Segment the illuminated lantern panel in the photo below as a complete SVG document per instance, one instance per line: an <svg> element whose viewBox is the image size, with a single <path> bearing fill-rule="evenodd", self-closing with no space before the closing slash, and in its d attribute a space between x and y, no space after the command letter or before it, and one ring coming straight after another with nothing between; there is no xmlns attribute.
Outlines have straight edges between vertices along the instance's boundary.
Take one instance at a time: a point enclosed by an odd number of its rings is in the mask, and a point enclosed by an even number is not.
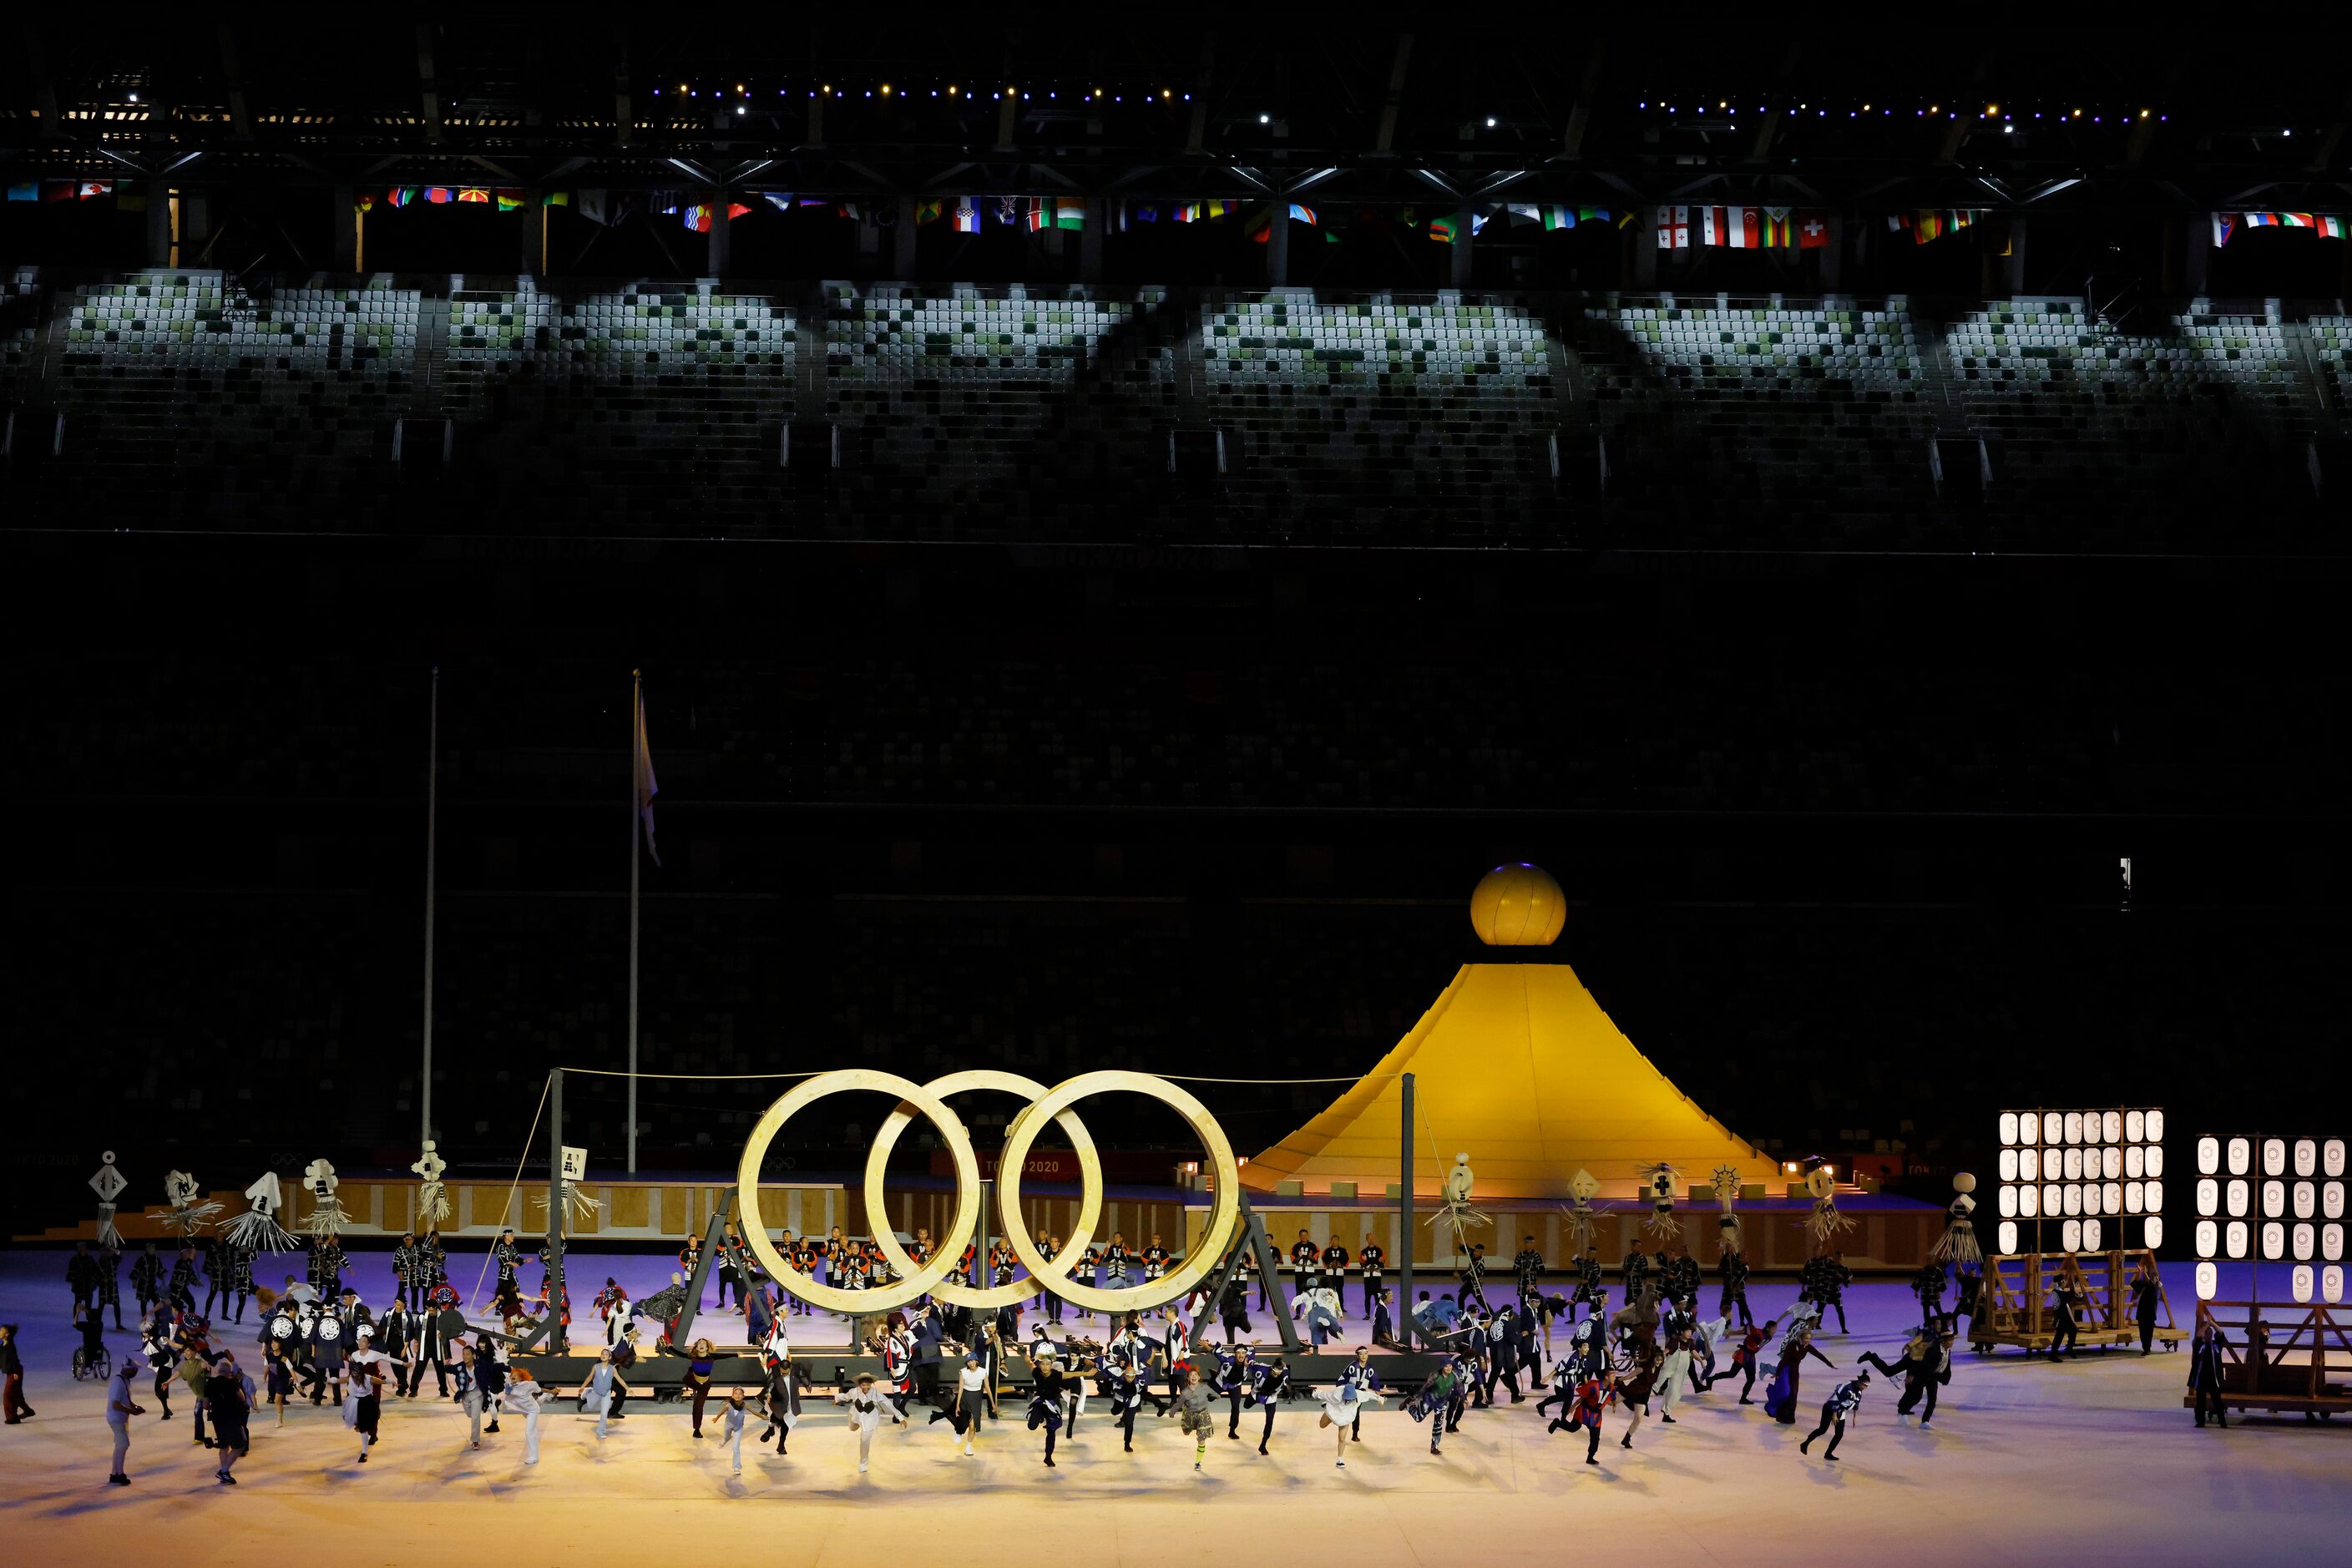
<svg viewBox="0 0 2352 1568"><path fill-rule="evenodd" d="M2317 1147L2315 1140L2302 1139L2294 1143L2293 1152L2294 1175L2302 1178L2309 1178L2315 1175L2317 1163Z"/></svg>
<svg viewBox="0 0 2352 1568"><path fill-rule="evenodd" d="M2200 1258L2211 1258L2220 1251L2219 1225L2210 1218L2198 1221L2195 1231L2195 1251Z"/></svg>
<svg viewBox="0 0 2352 1568"><path fill-rule="evenodd" d="M2130 1181L2123 1184L2124 1209L2129 1213L2137 1215L2141 1210L2142 1185L2137 1181Z"/></svg>
<svg viewBox="0 0 2352 1568"><path fill-rule="evenodd" d="M2063 1115L2063 1142L2070 1143L2079 1143L2084 1141L2083 1116L2078 1112L2069 1111Z"/></svg>
<svg viewBox="0 0 2352 1568"><path fill-rule="evenodd" d="M2216 1298L2218 1287L2218 1268L2212 1261L2201 1261L2196 1266L2195 1283L2196 1292L2200 1300L2210 1301Z"/></svg>
<svg viewBox="0 0 2352 1568"><path fill-rule="evenodd" d="M2251 1168L2252 1155L2251 1141L2243 1137L2233 1137L2228 1141L2226 1147L2227 1168L2230 1174L2235 1176L2245 1176Z"/></svg>
<svg viewBox="0 0 2352 1568"><path fill-rule="evenodd" d="M2284 1139L2265 1139L2263 1147L2263 1173L2267 1176L2277 1176L2283 1174L2286 1166L2286 1146Z"/></svg>
<svg viewBox="0 0 2352 1568"><path fill-rule="evenodd" d="M2019 1179L2019 1152L2012 1148L2004 1148L2000 1151L1998 1158L1999 1179L2005 1183L2012 1183Z"/></svg>
<svg viewBox="0 0 2352 1568"><path fill-rule="evenodd" d="M2066 1180L2073 1182L2079 1182L2084 1174L2083 1152L2080 1149L2069 1148L2064 1151L2063 1160L2063 1173Z"/></svg>
<svg viewBox="0 0 2352 1568"><path fill-rule="evenodd" d="M2122 1141L2136 1143L2143 1142L2145 1137L2145 1118L2142 1111L2135 1110L2124 1112L2124 1130Z"/></svg>
<svg viewBox="0 0 2352 1568"><path fill-rule="evenodd" d="M2019 1142L2029 1145L2039 1144L2042 1141L2041 1134L2040 1119L2036 1112L2027 1111L2018 1115Z"/></svg>
<svg viewBox="0 0 2352 1568"><path fill-rule="evenodd" d="M2225 1247L2228 1256L2233 1258L2243 1258L2248 1255L2249 1244L2248 1227L2242 1220L2233 1220L2228 1223L2224 1235Z"/></svg>
<svg viewBox="0 0 2352 1568"><path fill-rule="evenodd" d="M2321 1190L2322 1211L2326 1218L2340 1219L2344 1212L2344 1183L2332 1181L2324 1184Z"/></svg>
<svg viewBox="0 0 2352 1568"><path fill-rule="evenodd" d="M2037 1217L2039 1210L2039 1188L2032 1186L2022 1186L2018 1189L2018 1209L2021 1217L2031 1219Z"/></svg>
<svg viewBox="0 0 2352 1568"><path fill-rule="evenodd" d="M2310 1224L2298 1223L2293 1227L2292 1236L2293 1254L2295 1258L2308 1261L2314 1256L2315 1236L2314 1228Z"/></svg>
<svg viewBox="0 0 2352 1568"><path fill-rule="evenodd" d="M2150 1181L2142 1187L2143 1203L2147 1213L2154 1215L2161 1213L2163 1191L2160 1183Z"/></svg>
<svg viewBox="0 0 2352 1568"><path fill-rule="evenodd" d="M2081 1185L2069 1184L2063 1188L2063 1212L2070 1215L2079 1215L2083 1211L2083 1194Z"/></svg>
<svg viewBox="0 0 2352 1568"><path fill-rule="evenodd" d="M2161 1143L2164 1139L2165 1118L2162 1110L2150 1110L2146 1113L2145 1125L2145 1135L2149 1143Z"/></svg>
<svg viewBox="0 0 2352 1568"><path fill-rule="evenodd" d="M1998 1208L2000 1218L2014 1218L2018 1209L2017 1199L2018 1189L2011 1185L2003 1185L1999 1188ZM2004 1247L2004 1251L2010 1250Z"/></svg>
<svg viewBox="0 0 2352 1568"><path fill-rule="evenodd" d="M2116 1143L2122 1142L2124 1137L2124 1119L2121 1111L2110 1110L2101 1113L2099 1136L2102 1141L2108 1143Z"/></svg>
<svg viewBox="0 0 2352 1568"><path fill-rule="evenodd" d="M2100 1190L2100 1213L2112 1215L2120 1214L2124 1211L2123 1190L2120 1184L2111 1181L2103 1184ZM2136 1209L2138 1205L2135 1203L2132 1206Z"/></svg>
<svg viewBox="0 0 2352 1568"><path fill-rule="evenodd" d="M2146 1247L2152 1250L2160 1248L2163 1244L2164 1228L2161 1217L2151 1215L2143 1222L2143 1235Z"/></svg>
<svg viewBox="0 0 2352 1568"><path fill-rule="evenodd" d="M2000 1251L2004 1254L2014 1255L2018 1249L2018 1227L2013 1221L2003 1220L1999 1226L1999 1239Z"/></svg>
<svg viewBox="0 0 2352 1568"><path fill-rule="evenodd" d="M2124 1174L2135 1179L2141 1177L2144 1173L2145 1150L2134 1144L2124 1150Z"/></svg>
<svg viewBox="0 0 2352 1568"><path fill-rule="evenodd" d="M2013 1112L2001 1112L1999 1119L2000 1141L2003 1145L2015 1145L2019 1141L2019 1116ZM2004 1153L2004 1159L2011 1157Z"/></svg>
<svg viewBox="0 0 2352 1568"><path fill-rule="evenodd" d="M2038 1182L2040 1178L2040 1157L2038 1150L2029 1148L2020 1151L2018 1158L2020 1180L2029 1183Z"/></svg>
<svg viewBox="0 0 2352 1568"><path fill-rule="evenodd" d="M2231 1180L2227 1186L2227 1210L2232 1217L2242 1217L2248 1211L2250 1200L2249 1184L2243 1180Z"/></svg>
<svg viewBox="0 0 2352 1568"><path fill-rule="evenodd" d="M2119 1147L2110 1146L2100 1152L2101 1175L2106 1180L2113 1180L2122 1175L2124 1167L2123 1152Z"/></svg>
<svg viewBox="0 0 2352 1568"><path fill-rule="evenodd" d="M2146 1175L2152 1178L2163 1176L2164 1171L2164 1154L2161 1145L2151 1145L2146 1151L2144 1163Z"/></svg>
<svg viewBox="0 0 2352 1568"><path fill-rule="evenodd" d="M2084 1247L2082 1221L2068 1218L2063 1223L2062 1229L2062 1245L2063 1249L2069 1252L2078 1251Z"/></svg>
<svg viewBox="0 0 2352 1568"><path fill-rule="evenodd" d="M2293 1187L2293 1213L2297 1219L2308 1220L2313 1216L2316 1205L2316 1192L2315 1184L2307 1181L2297 1181Z"/></svg>
<svg viewBox="0 0 2352 1568"><path fill-rule="evenodd" d="M2328 1140L2322 1145L2322 1172L2328 1178L2340 1178L2346 1173L2346 1146L2343 1140Z"/></svg>
<svg viewBox="0 0 2352 1568"><path fill-rule="evenodd" d="M2220 1212L2220 1184L2214 1179L2208 1177L2200 1180L2197 1185L2197 1204L2198 1213L2202 1215L2213 1215Z"/></svg>
<svg viewBox="0 0 2352 1568"><path fill-rule="evenodd" d="M2082 1222L2081 1236L2083 1250L2095 1251L2100 1249L2102 1227L2100 1220L2096 1218L2086 1218Z"/></svg>
<svg viewBox="0 0 2352 1568"><path fill-rule="evenodd" d="M2064 1213L2064 1187L2055 1184L2044 1184L2042 1189L2042 1200L2043 1212L2047 1215L2056 1215Z"/></svg>
<svg viewBox="0 0 2352 1568"><path fill-rule="evenodd" d="M2262 1226L2261 1237L2263 1258L2274 1261L2283 1259L2286 1252L2284 1226L2276 1222L2267 1222Z"/></svg>
<svg viewBox="0 0 2352 1568"><path fill-rule="evenodd" d="M2322 1256L2328 1260L2339 1260L2343 1256L2344 1231L2340 1224L2329 1223L2321 1227L2320 1237Z"/></svg>
<svg viewBox="0 0 2352 1568"><path fill-rule="evenodd" d="M2292 1272L2292 1284L2294 1298L2297 1302L2308 1302L2312 1300L2314 1280L2312 1268L2307 1265L2298 1264Z"/></svg>
<svg viewBox="0 0 2352 1568"><path fill-rule="evenodd" d="M2219 1173L2221 1166L2221 1147L2219 1140L2210 1135L2198 1140L2198 1169L2200 1174L2212 1175Z"/></svg>
<svg viewBox="0 0 2352 1568"><path fill-rule="evenodd" d="M2321 1270L2321 1287L2324 1300L2330 1303L2339 1303L2343 1299L2343 1271L2340 1267L2329 1266Z"/></svg>
<svg viewBox="0 0 2352 1568"><path fill-rule="evenodd" d="M2274 1180L2263 1182L2262 1188L2263 1211L2265 1215L2275 1216L2284 1213L2286 1201L2284 1183Z"/></svg>

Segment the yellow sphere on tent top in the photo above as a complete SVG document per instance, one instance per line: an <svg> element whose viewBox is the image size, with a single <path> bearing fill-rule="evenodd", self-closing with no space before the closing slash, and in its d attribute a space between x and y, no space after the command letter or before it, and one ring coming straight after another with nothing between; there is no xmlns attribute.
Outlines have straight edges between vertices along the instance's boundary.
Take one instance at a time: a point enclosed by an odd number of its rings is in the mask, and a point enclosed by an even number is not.
<svg viewBox="0 0 2352 1568"><path fill-rule="evenodd" d="M1565 923L1565 899L1558 883L1547 871L1524 862L1498 866L1483 877L1471 897L1470 912L1474 929L1482 942L1492 946L1540 946L1551 944L1560 934Z"/></svg>

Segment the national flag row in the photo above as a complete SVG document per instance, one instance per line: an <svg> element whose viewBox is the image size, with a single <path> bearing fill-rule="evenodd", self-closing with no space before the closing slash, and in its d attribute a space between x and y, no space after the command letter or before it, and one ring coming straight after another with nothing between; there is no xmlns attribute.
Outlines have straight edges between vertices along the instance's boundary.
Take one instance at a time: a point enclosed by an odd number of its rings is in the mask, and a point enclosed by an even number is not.
<svg viewBox="0 0 2352 1568"><path fill-rule="evenodd" d="M2212 215L2212 243L2216 247L2223 246L2242 229L2274 227L2309 230L2325 238L2346 238L2347 220L2342 216L2305 212L2217 212Z"/></svg>
<svg viewBox="0 0 2352 1568"><path fill-rule="evenodd" d="M1695 245L1748 249L1775 248L1817 248L1829 244L1830 228L1827 213L1817 209L1801 209L1780 206L1711 206L1662 205L1656 209L1656 241L1660 249L1685 249Z"/></svg>
<svg viewBox="0 0 2352 1568"><path fill-rule="evenodd" d="M11 202L54 203L105 198L114 195L114 184L110 181L46 180L10 183L6 189L6 199Z"/></svg>

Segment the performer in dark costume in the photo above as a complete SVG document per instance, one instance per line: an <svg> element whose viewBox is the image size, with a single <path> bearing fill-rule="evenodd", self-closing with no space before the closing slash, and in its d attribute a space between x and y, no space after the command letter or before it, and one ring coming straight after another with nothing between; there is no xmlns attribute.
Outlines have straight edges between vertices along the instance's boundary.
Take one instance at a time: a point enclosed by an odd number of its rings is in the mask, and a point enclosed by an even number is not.
<svg viewBox="0 0 2352 1568"><path fill-rule="evenodd" d="M95 1308L100 1311L110 1310L114 1319L114 1328L118 1331L125 1330L120 1309L120 1281L119 1271L121 1254L118 1246L100 1246L94 1258L95 1285Z"/></svg>
<svg viewBox="0 0 2352 1568"><path fill-rule="evenodd" d="M1364 1237L1359 1256L1364 1284L1364 1310L1368 1319L1373 1316L1382 1287L1384 1273L1385 1251L1369 1232Z"/></svg>
<svg viewBox="0 0 2352 1568"><path fill-rule="evenodd" d="M1931 1260L1923 1265L1912 1282L1913 1292L1921 1304L1922 1322L1932 1327L1938 1323L1942 1316L1941 1301L1948 1286L1945 1266L1940 1261Z"/></svg>
<svg viewBox="0 0 2352 1568"><path fill-rule="evenodd" d="M2134 1314L2144 1356L2151 1352L2162 1292L2161 1286L2151 1258L2143 1257L2130 1284Z"/></svg>
<svg viewBox="0 0 2352 1568"><path fill-rule="evenodd" d="M1474 1304L1479 1312L1491 1311L1491 1306L1483 1292L1483 1281L1486 1269L1484 1245L1472 1243L1465 1264L1461 1273L1461 1289L1457 1302L1465 1314L1472 1310Z"/></svg>
<svg viewBox="0 0 2352 1568"><path fill-rule="evenodd" d="M1251 1325L1245 1310L1246 1294L1244 1275L1237 1270L1229 1280L1221 1295L1219 1306L1220 1321L1229 1347L1235 1342L1236 1334L1251 1332Z"/></svg>
<svg viewBox="0 0 2352 1568"><path fill-rule="evenodd" d="M1914 1331L1905 1344L1903 1355L1891 1364L1874 1352L1864 1352L1858 1360L1874 1366L1891 1381L1900 1381L1905 1388L1896 1406L1898 1415L1907 1415L1924 1398L1926 1406L1921 1424L1923 1427L1933 1421L1938 1386L1948 1384L1951 1375L1950 1336L1942 1334L1933 1324Z"/></svg>
<svg viewBox="0 0 2352 1568"><path fill-rule="evenodd" d="M1649 1400L1655 1390L1664 1363L1664 1354L1653 1338L1635 1338L1632 1344L1631 1365L1619 1384L1619 1404L1630 1421L1621 1438L1621 1447L1631 1449L1633 1437L1648 1413Z"/></svg>
<svg viewBox="0 0 2352 1568"><path fill-rule="evenodd" d="M1837 1312L1841 1334L1850 1332L1843 1305L1843 1290L1853 1279L1853 1271L1843 1263L1843 1252L1824 1257L1819 1294L1815 1297L1824 1309L1824 1322L1828 1310Z"/></svg>
<svg viewBox="0 0 2352 1568"><path fill-rule="evenodd" d="M2226 1337L2208 1320L2200 1318L2190 1345L2187 1385L2191 1391L2196 1426L2207 1426L2209 1412L2215 1426L2226 1430L2228 1424L2221 1397L2226 1366Z"/></svg>
<svg viewBox="0 0 2352 1568"><path fill-rule="evenodd" d="M1623 1280L1623 1302L1631 1307L1640 1300L1643 1284L1650 1268L1649 1258L1637 1242L1624 1258L1622 1270Z"/></svg>
<svg viewBox="0 0 2352 1568"><path fill-rule="evenodd" d="M1426 1420L1431 1424L1431 1455L1440 1455L1449 1411L1458 1409L1459 1386L1465 1374L1463 1369L1464 1358L1457 1354L1442 1363L1437 1371L1422 1384L1406 1405L1406 1414L1416 1422Z"/></svg>
<svg viewBox="0 0 2352 1568"><path fill-rule="evenodd" d="M131 1266L131 1278L140 1316L143 1319L149 1315L154 1303L163 1297L164 1266L152 1240Z"/></svg>
<svg viewBox="0 0 2352 1568"><path fill-rule="evenodd" d="M496 1267L495 1294L502 1295L511 1292L520 1298L517 1272L525 1255L516 1243L514 1233L509 1229L502 1231L490 1253Z"/></svg>
<svg viewBox="0 0 2352 1568"><path fill-rule="evenodd" d="M1532 1317L1541 1295L1541 1276L1547 1265L1532 1234L1523 1237L1523 1247L1512 1260L1520 1310Z"/></svg>
<svg viewBox="0 0 2352 1568"><path fill-rule="evenodd" d="M1800 1392L1802 1364L1808 1355L1834 1369L1835 1364L1811 1342L1810 1324L1803 1324L1792 1329L1781 1344L1778 1367L1765 1400L1766 1413L1780 1424L1793 1426Z"/></svg>
<svg viewBox="0 0 2352 1568"><path fill-rule="evenodd" d="M1736 1310L1742 1328L1752 1328L1753 1322L1745 1291L1751 1267L1742 1252L1725 1250L1718 1258L1717 1271L1721 1285L1718 1315L1728 1320Z"/></svg>
<svg viewBox="0 0 2352 1568"><path fill-rule="evenodd" d="M1282 1358L1278 1353L1268 1362L1255 1365L1252 1372L1251 1400L1265 1413L1258 1453L1266 1454L1277 1405L1289 1384L1289 1374Z"/></svg>
<svg viewBox="0 0 2352 1568"><path fill-rule="evenodd" d="M1228 1438L1239 1439L1238 1425L1242 1403L1252 1384L1255 1369L1253 1347L1244 1345L1213 1351L1216 1362L1211 1375L1212 1391L1227 1396L1229 1403Z"/></svg>
<svg viewBox="0 0 2352 1568"><path fill-rule="evenodd" d="M1751 1324L1745 1330L1739 1345L1736 1347L1727 1368L1708 1376L1705 1387L1740 1373L1744 1379L1742 1392L1738 1402L1742 1405L1752 1405L1754 1401L1750 1395L1756 1381L1762 1347L1769 1342L1777 1328L1777 1320L1769 1320L1759 1328Z"/></svg>
<svg viewBox="0 0 2352 1568"><path fill-rule="evenodd" d="M1577 1260L1578 1284L1570 1300L1569 1316L1572 1326L1575 1321L1575 1308L1579 1303L1588 1306L1591 1316L1599 1316L1604 1311L1607 1300L1604 1270L1597 1247L1590 1246Z"/></svg>
<svg viewBox="0 0 2352 1568"><path fill-rule="evenodd" d="M1809 1451L1810 1443L1828 1432L1830 1436L1824 1456L1826 1460L1836 1461L1836 1449L1844 1434L1848 1418L1857 1412L1863 1394L1870 1384L1870 1373L1863 1370L1853 1379L1839 1384L1823 1405L1821 1422L1801 1443L1801 1454Z"/></svg>
<svg viewBox="0 0 2352 1568"><path fill-rule="evenodd" d="M2070 1255L2064 1261L2050 1289L2053 1302L2055 1326L2048 1354L2053 1363L2063 1362L2066 1350L2078 1350L2079 1316L2088 1306L2088 1285L2078 1260Z"/></svg>
<svg viewBox="0 0 2352 1568"><path fill-rule="evenodd" d="M1360 1442L1360 1422L1363 1396L1382 1392L1387 1387L1370 1361L1369 1345L1358 1345L1353 1359L1342 1369L1339 1382L1343 1386L1357 1390L1357 1398L1351 1402L1357 1406L1350 1426L1349 1441Z"/></svg>

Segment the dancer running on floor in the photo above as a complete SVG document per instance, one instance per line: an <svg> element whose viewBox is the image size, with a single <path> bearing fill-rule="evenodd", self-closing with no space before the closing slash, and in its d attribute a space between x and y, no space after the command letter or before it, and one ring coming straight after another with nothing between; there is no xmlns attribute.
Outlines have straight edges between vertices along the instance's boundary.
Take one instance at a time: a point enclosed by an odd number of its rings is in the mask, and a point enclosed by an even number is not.
<svg viewBox="0 0 2352 1568"><path fill-rule="evenodd" d="M1825 1460L1837 1461L1836 1449L1844 1434L1849 1417L1856 1414L1864 1393L1870 1384L1870 1373L1863 1370L1852 1380L1839 1384L1823 1405L1821 1422L1801 1443L1801 1454L1807 1452L1811 1442L1827 1432L1831 1433L1824 1455Z"/></svg>

